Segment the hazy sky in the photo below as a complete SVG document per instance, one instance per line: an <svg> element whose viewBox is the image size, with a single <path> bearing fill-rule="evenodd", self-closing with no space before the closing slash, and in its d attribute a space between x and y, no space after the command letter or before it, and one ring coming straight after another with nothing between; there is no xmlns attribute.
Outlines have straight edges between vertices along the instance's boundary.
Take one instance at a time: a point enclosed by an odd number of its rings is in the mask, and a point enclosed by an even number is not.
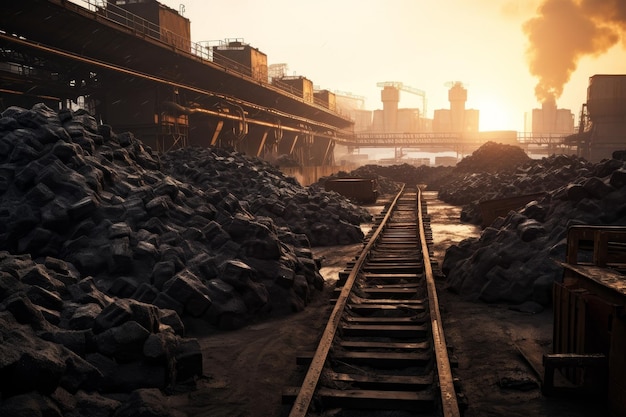
<svg viewBox="0 0 626 417"><path fill-rule="evenodd" d="M206 0L161 0L164 5L178 10L184 5L184 16L190 20L193 42L240 38L267 55L269 64L286 63L289 75L301 75L311 80L317 88L346 92L366 97L366 109L381 109L379 81L397 81L425 91L428 101L428 117L432 117L434 109L449 108L447 81L461 81L466 85L468 96L466 107L480 110L480 130L523 130L525 113L541 106L534 91L539 83L540 95L559 95L557 107L571 109L577 118L586 96L589 77L595 74L626 74L626 9L624 0L266 0L210 1ZM421 107L421 98L402 91L400 107Z"/></svg>

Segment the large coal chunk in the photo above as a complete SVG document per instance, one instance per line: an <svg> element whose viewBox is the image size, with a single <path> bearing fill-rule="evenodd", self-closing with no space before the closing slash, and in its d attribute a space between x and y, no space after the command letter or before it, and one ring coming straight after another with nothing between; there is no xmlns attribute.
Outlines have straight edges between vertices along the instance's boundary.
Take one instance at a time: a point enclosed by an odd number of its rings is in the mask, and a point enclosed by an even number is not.
<svg viewBox="0 0 626 417"><path fill-rule="evenodd" d="M164 284L163 291L180 302L185 305L185 312L195 317L199 317L203 315L206 310L211 306L212 302L209 291L204 283L194 274L188 270L183 270Z"/></svg>
<svg viewBox="0 0 626 417"><path fill-rule="evenodd" d="M93 390L97 385L100 377L99 372L74 353L63 346L40 338L31 328L18 323L6 313L0 313L0 332L3 342L0 346L0 389L4 396L8 397L36 391L42 394L51 394L60 386L71 392L75 392L79 389Z"/></svg>
<svg viewBox="0 0 626 417"><path fill-rule="evenodd" d="M149 417L184 417L185 414L166 406L167 402L163 394L157 389L139 389L132 392L128 401L116 410L114 417Z"/></svg>

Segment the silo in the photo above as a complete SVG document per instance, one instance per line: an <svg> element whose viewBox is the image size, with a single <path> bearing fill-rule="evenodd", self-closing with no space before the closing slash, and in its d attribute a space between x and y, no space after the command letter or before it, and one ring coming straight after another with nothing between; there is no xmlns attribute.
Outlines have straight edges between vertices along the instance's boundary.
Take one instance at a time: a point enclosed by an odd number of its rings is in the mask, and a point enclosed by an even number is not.
<svg viewBox="0 0 626 417"><path fill-rule="evenodd" d="M588 159L595 162L605 158L610 158L614 150L626 150L626 75L595 75L590 78L587 94L587 110L593 125L593 129L591 137L591 146Z"/></svg>
<svg viewBox="0 0 626 417"><path fill-rule="evenodd" d="M467 100L467 91L460 82L455 82L450 89L448 93L448 96L450 104L450 109L451 127L453 132L463 132L465 127L465 104Z"/></svg>
<svg viewBox="0 0 626 417"><path fill-rule="evenodd" d="M396 132L397 130L398 105L400 98L400 89L394 86L385 86L381 92L381 100L383 104L383 130L386 132Z"/></svg>

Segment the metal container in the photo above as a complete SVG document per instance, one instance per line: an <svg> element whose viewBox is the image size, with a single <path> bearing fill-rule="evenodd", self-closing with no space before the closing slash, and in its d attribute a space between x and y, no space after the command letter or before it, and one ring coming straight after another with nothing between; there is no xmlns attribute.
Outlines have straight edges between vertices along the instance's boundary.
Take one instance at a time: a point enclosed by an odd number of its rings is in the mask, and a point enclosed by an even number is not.
<svg viewBox="0 0 626 417"><path fill-rule="evenodd" d="M182 16L175 10L161 4L157 0L138 2L132 2L108 0L107 6L103 11L108 18L129 27L140 33L144 33L149 36L159 38L163 41L178 48L189 52L191 49L191 41L190 20Z"/></svg>
<svg viewBox="0 0 626 417"><path fill-rule="evenodd" d="M481 212L482 222L482 227L484 228L489 226L497 217L505 217L511 211L521 209L529 202L540 199L545 196L544 192L515 196L506 198L487 200L479 203L479 207Z"/></svg>
<svg viewBox="0 0 626 417"><path fill-rule="evenodd" d="M287 76L279 79L274 79L273 82L276 86L301 98L306 102L313 103L314 99L314 93L313 82L302 76Z"/></svg>
<svg viewBox="0 0 626 417"><path fill-rule="evenodd" d="M332 111L336 111L336 95L328 90L319 90L314 92L315 102L327 108Z"/></svg>
<svg viewBox="0 0 626 417"><path fill-rule="evenodd" d="M226 42L213 47L213 61L218 64L236 71L237 72L251 77L258 81L268 82L268 74L267 55L255 48L247 44L243 43L239 38L235 40L226 40Z"/></svg>
<svg viewBox="0 0 626 417"><path fill-rule="evenodd" d="M329 179L325 183L325 190L330 191L334 191L356 202L361 203L370 204L376 202L378 195L378 185L376 179L372 179L356 177L346 177L342 178Z"/></svg>

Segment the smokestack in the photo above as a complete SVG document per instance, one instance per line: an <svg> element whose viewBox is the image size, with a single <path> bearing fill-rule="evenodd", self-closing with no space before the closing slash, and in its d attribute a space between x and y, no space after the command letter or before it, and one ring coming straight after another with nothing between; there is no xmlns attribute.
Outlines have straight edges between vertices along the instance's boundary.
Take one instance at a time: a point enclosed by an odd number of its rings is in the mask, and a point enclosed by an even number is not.
<svg viewBox="0 0 626 417"><path fill-rule="evenodd" d="M529 41L526 52L530 73L539 80L535 88L535 96L541 102L556 100L561 96L564 87L577 67L579 59L587 55L596 56L603 54L622 38L626 43L626 0L544 0L537 10L537 15L523 24L523 29Z"/></svg>

